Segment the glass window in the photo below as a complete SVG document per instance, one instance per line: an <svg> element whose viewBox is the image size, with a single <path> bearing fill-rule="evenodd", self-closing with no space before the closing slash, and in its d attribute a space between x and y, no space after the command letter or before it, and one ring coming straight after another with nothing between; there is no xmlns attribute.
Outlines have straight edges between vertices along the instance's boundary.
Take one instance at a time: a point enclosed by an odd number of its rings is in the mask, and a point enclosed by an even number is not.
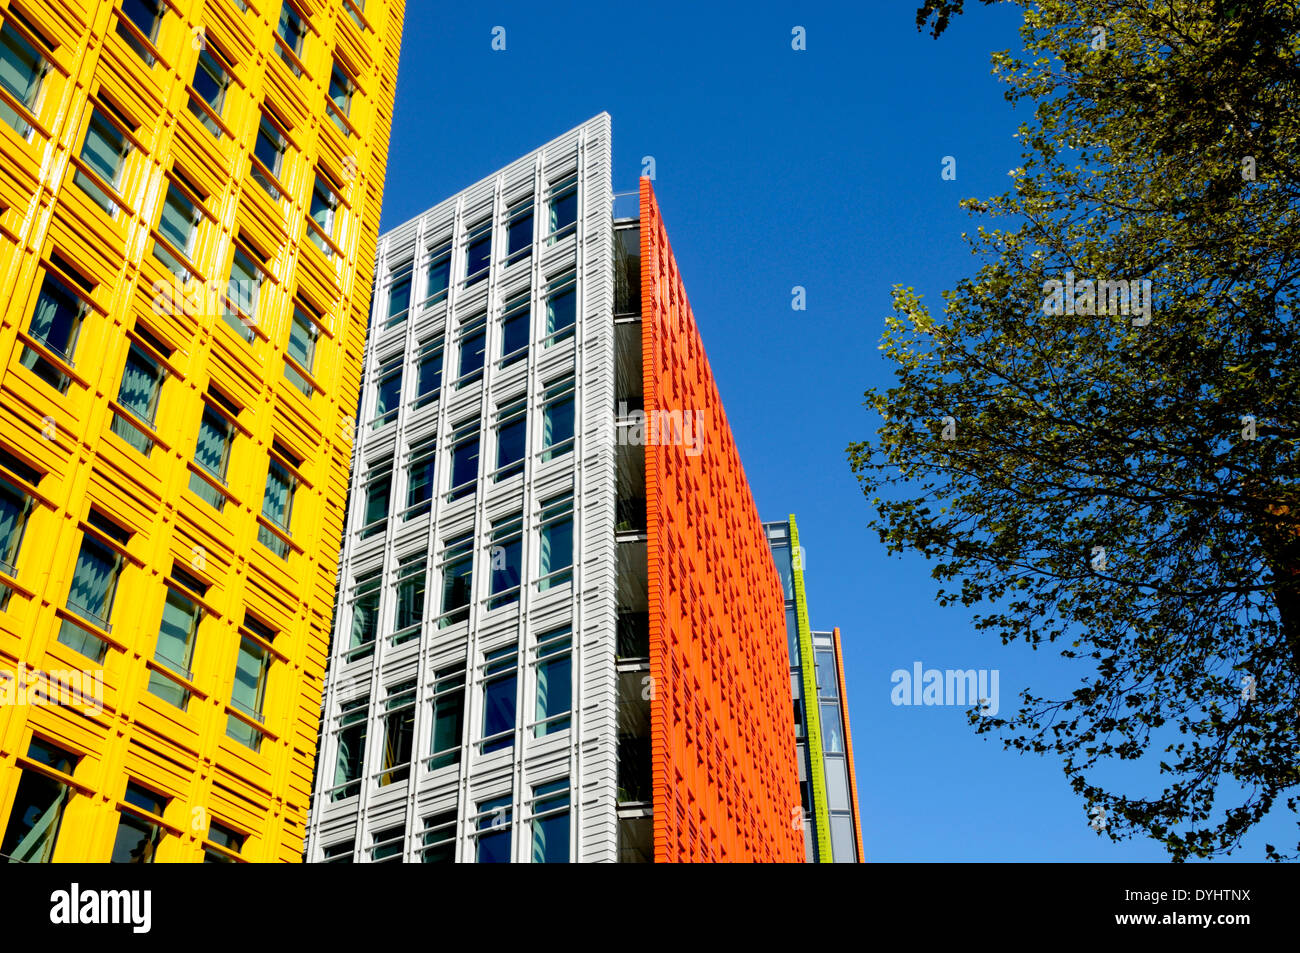
<svg viewBox="0 0 1300 953"><path fill-rule="evenodd" d="M278 47L282 59L296 76L301 76L301 70L294 58L300 61L303 57L307 30L299 13L288 0L282 3L277 27Z"/></svg>
<svg viewBox="0 0 1300 953"><path fill-rule="evenodd" d="M534 715L536 738L569 728L572 693L571 627L565 627L538 636L536 693Z"/></svg>
<svg viewBox="0 0 1300 953"><path fill-rule="evenodd" d="M234 430L233 424L211 406L205 406L197 440L194 461L207 474L221 486L226 486L226 476ZM226 497L208 482L195 474L191 474L189 488L219 511L223 509Z"/></svg>
<svg viewBox="0 0 1300 953"><path fill-rule="evenodd" d="M269 466L262 511L263 516L286 536L291 535L290 527L294 494L296 487L296 479L283 464L271 459ZM287 558L290 548L287 542L263 526L259 526L259 541L282 558Z"/></svg>
<svg viewBox="0 0 1300 953"><path fill-rule="evenodd" d="M74 173L74 181L101 207L111 215L116 215L117 209L115 194L120 192L127 157L132 148L122 132L104 114L99 108L92 112L79 157L96 178L87 175L79 169ZM107 185L114 195L105 190L101 185Z"/></svg>
<svg viewBox="0 0 1300 953"><path fill-rule="evenodd" d="M448 539L444 544L442 567L443 595L440 628L468 619L472 590L473 533Z"/></svg>
<svg viewBox="0 0 1300 953"><path fill-rule="evenodd" d="M438 669L435 674L433 708L432 753L429 764L431 770L459 763L460 759L463 729L465 672L463 662L452 666Z"/></svg>
<svg viewBox="0 0 1300 953"><path fill-rule="evenodd" d="M192 86L199 99L218 117L222 116L225 94L230 82L230 77L221 63L205 43L201 49L193 77ZM217 121L191 98L189 109L212 134L219 137L221 133L221 129Z"/></svg>
<svg viewBox="0 0 1300 953"><path fill-rule="evenodd" d="M0 30L0 84L20 103L27 113L34 115L44 78L49 68L49 62L7 21ZM0 100L0 118L26 140L31 134L32 126L6 101Z"/></svg>
<svg viewBox="0 0 1300 953"><path fill-rule="evenodd" d="M799 668L801 664L797 616L797 611L794 605L787 605L786 610L786 622L790 664L790 668Z"/></svg>
<svg viewBox="0 0 1300 953"><path fill-rule="evenodd" d="M470 229L467 239L465 265L465 285L468 286L486 278L489 270L491 249L492 225L491 220L484 220Z"/></svg>
<svg viewBox="0 0 1300 953"><path fill-rule="evenodd" d="M507 250L507 264L512 264L529 256L531 251L533 239L533 200L529 198L518 203L508 211Z"/></svg>
<svg viewBox="0 0 1300 953"><path fill-rule="evenodd" d="M825 704L820 706L821 716L821 725L824 751L828 754L835 753L844 753L843 736L838 708L837 704Z"/></svg>
<svg viewBox="0 0 1300 953"><path fill-rule="evenodd" d="M397 418L401 400L403 355L399 354L379 365L376 387L376 415L371 425L372 429L378 429Z"/></svg>
<svg viewBox="0 0 1300 953"><path fill-rule="evenodd" d="M837 683L837 672L834 664L832 651L819 649L815 651L815 671L819 697L825 698L834 698L838 696Z"/></svg>
<svg viewBox="0 0 1300 953"><path fill-rule="evenodd" d="M771 548L783 589L784 597L787 601L794 599L792 563L788 543L781 542L772 544Z"/></svg>
<svg viewBox="0 0 1300 953"><path fill-rule="evenodd" d="M154 863L155 853L163 831L157 823L129 812L121 811L118 829L110 862L143 864ZM157 816L163 816L168 799L152 792L133 782L128 782L123 801Z"/></svg>
<svg viewBox="0 0 1300 953"><path fill-rule="evenodd" d="M574 434L574 382L572 376L547 385L542 410L542 429L541 440L543 449L542 461L547 462L572 449Z"/></svg>
<svg viewBox="0 0 1300 953"><path fill-rule="evenodd" d="M270 662L270 652L259 643L244 636L239 648L231 700L232 707L259 724L264 720L262 712L266 685L266 678ZM261 731L232 714L228 714L227 736L256 751L260 749Z"/></svg>
<svg viewBox="0 0 1300 953"><path fill-rule="evenodd" d="M355 840L350 840L336 844L323 846L323 863L345 863L350 864L354 862Z"/></svg>
<svg viewBox="0 0 1300 953"><path fill-rule="evenodd" d="M408 316L411 300L411 265L409 262L398 268L389 289L388 298L388 318L384 328L392 328L404 322Z"/></svg>
<svg viewBox="0 0 1300 953"><path fill-rule="evenodd" d="M346 657L349 661L368 655L373 651L373 644L377 634L379 605L382 573L379 569L359 576L354 588L350 640Z"/></svg>
<svg viewBox="0 0 1300 953"><path fill-rule="evenodd" d="M540 519L540 546L539 589L544 591L572 580L573 548L573 505L571 493L543 501Z"/></svg>
<svg viewBox="0 0 1300 953"><path fill-rule="evenodd" d="M512 831L512 798L508 795L480 801L476 804L478 813L475 824L477 842L475 859L477 863L509 863L511 859Z"/></svg>
<svg viewBox="0 0 1300 953"><path fill-rule="evenodd" d="M483 668L484 676L484 709L481 750L485 753L513 747L516 709L517 663L517 647L512 645L486 654Z"/></svg>
<svg viewBox="0 0 1300 953"><path fill-rule="evenodd" d="M217 845L225 848L229 851L236 854L240 853L247 836L215 821L209 821L209 827L208 840ZM228 855L205 846L203 863L234 863L235 861Z"/></svg>
<svg viewBox="0 0 1300 953"><path fill-rule="evenodd" d="M486 329L486 314L482 313L468 319L462 324L459 343L459 362L457 387L463 387L482 379L483 375Z"/></svg>
<svg viewBox="0 0 1300 953"><path fill-rule="evenodd" d="M497 453L495 481L498 482L523 472L527 432L526 399L521 399L501 409L498 413L496 429L497 441Z"/></svg>
<svg viewBox="0 0 1300 953"><path fill-rule="evenodd" d="M532 822L532 840L531 863L568 863L570 858L570 825L569 808L570 796L568 779L563 779L533 787Z"/></svg>
<svg viewBox="0 0 1300 953"><path fill-rule="evenodd" d="M175 589L168 588L154 656L156 663L188 680L192 679L190 668L197 637L198 626L202 618L202 610L194 601ZM185 686L157 671L151 671L147 691L183 710L187 708L190 693Z"/></svg>
<svg viewBox="0 0 1300 953"><path fill-rule="evenodd" d="M546 346L558 343L572 334L576 318L576 278L571 274L552 283L551 288L546 298Z"/></svg>
<svg viewBox="0 0 1300 953"><path fill-rule="evenodd" d="M851 816L845 815L831 815L830 822L833 858L835 863L846 862L852 863L857 862L856 855L856 839L854 835Z"/></svg>
<svg viewBox="0 0 1300 953"><path fill-rule="evenodd" d="M554 243L575 227L577 218L577 202L578 194L577 175L573 174L552 186L549 204L549 243Z"/></svg>
<svg viewBox="0 0 1300 953"><path fill-rule="evenodd" d="M265 115L261 117L254 147L254 156L257 161L251 165L250 176L266 190L273 200L278 201L281 197L278 180L282 173L288 141L280 131Z"/></svg>
<svg viewBox="0 0 1300 953"><path fill-rule="evenodd" d="M165 8L161 0L122 0L121 9L126 18L151 45L156 42L161 21ZM119 20L116 31L136 53L151 67L156 61L148 47Z"/></svg>
<svg viewBox="0 0 1300 953"><path fill-rule="evenodd" d="M442 380L443 362L443 347L442 338L426 343L421 347L417 367L417 391L415 404L417 408L428 404L438 399Z"/></svg>
<svg viewBox="0 0 1300 953"><path fill-rule="evenodd" d="M361 698L342 703L337 729L338 743L333 787L330 792L331 803L359 794L366 744L369 698Z"/></svg>
<svg viewBox="0 0 1300 953"><path fill-rule="evenodd" d="M386 528L391 499L392 475L392 461L388 460L378 465L369 472L365 488L366 500L360 538L366 539L384 532Z"/></svg>
<svg viewBox="0 0 1300 953"><path fill-rule="evenodd" d="M328 111L337 128L345 135L349 135L349 129L344 117L350 117L352 97L355 90L355 83L343 68L335 61L330 78Z"/></svg>
<svg viewBox="0 0 1300 953"><path fill-rule="evenodd" d="M358 534L362 540L385 532L391 500L392 476L392 461L388 460L376 465L369 471L364 488L366 502L363 513L362 526Z"/></svg>
<svg viewBox="0 0 1300 953"><path fill-rule="evenodd" d="M522 294L506 304L502 320L501 366L505 367L527 358L530 335L531 308L528 294Z"/></svg>
<svg viewBox="0 0 1300 953"><path fill-rule="evenodd" d="M327 257L334 253L327 239L335 239L336 215L340 200L327 181L317 174L311 198L310 217L320 231L310 230L310 238ZM409 296L409 277L408 280L407 278Z"/></svg>
<svg viewBox="0 0 1300 953"><path fill-rule="evenodd" d="M428 267L425 297L424 305L429 306L445 298L450 284L451 264L452 260L451 243L447 242L433 250L431 260Z"/></svg>
<svg viewBox="0 0 1300 953"><path fill-rule="evenodd" d="M373 863L400 862L403 854L403 844L405 836L405 830L403 826L398 826L375 832L372 836L371 858Z"/></svg>
<svg viewBox="0 0 1300 953"><path fill-rule="evenodd" d="M385 701L384 730L384 744L379 785L384 786L405 780L409 777L413 751L416 680L408 680L390 688Z"/></svg>
<svg viewBox="0 0 1300 953"><path fill-rule="evenodd" d="M24 491L0 475L0 570L11 577L17 575L17 563L26 524L32 504L32 498ZM2 590L7 594L9 589Z"/></svg>
<svg viewBox="0 0 1300 953"><path fill-rule="evenodd" d="M88 534L84 533L67 600L67 610L106 631L111 630L110 620L123 560L118 553ZM65 619L59 635L60 642L98 661L102 661L107 647L103 640Z"/></svg>
<svg viewBox="0 0 1300 953"><path fill-rule="evenodd" d="M426 589L426 558L424 552L402 559L397 569L397 585L396 630L393 637L393 644L399 644L420 636L420 626L424 617Z"/></svg>
<svg viewBox="0 0 1300 953"><path fill-rule="evenodd" d="M825 772L828 805L831 811L849 811L849 792L844 758L825 758Z"/></svg>
<svg viewBox="0 0 1300 953"><path fill-rule="evenodd" d="M474 493L477 485L479 456L479 434L477 421L472 421L457 428L453 435L452 461L449 500L455 500Z"/></svg>
<svg viewBox="0 0 1300 953"><path fill-rule="evenodd" d="M293 363L286 361L284 372L286 377L307 397L311 397L315 390L300 370L308 374L314 374L314 358L319 332L315 323L300 306L295 304L291 323L287 352L287 356Z"/></svg>
<svg viewBox="0 0 1300 953"><path fill-rule="evenodd" d="M237 245L233 255L227 295L228 306L222 309L224 320L247 341L253 341L253 328L256 324L263 280L263 274L248 253Z"/></svg>
<svg viewBox="0 0 1300 953"><path fill-rule="evenodd" d="M201 213L196 204L174 183L169 182L157 229L170 248L155 243L155 254L173 274L188 278L189 269L186 263L176 258L171 252L176 250L187 260L193 256Z"/></svg>
<svg viewBox="0 0 1300 953"><path fill-rule="evenodd" d="M161 387L165 374L161 365L138 345L133 343L129 350L118 394L118 402L135 420L145 425L150 431L154 429ZM132 421L115 410L112 425L112 431L145 456L150 454L153 444L152 438Z"/></svg>
<svg viewBox="0 0 1300 953"><path fill-rule="evenodd" d="M425 830L423 834L423 848L421 857L422 863L452 863L455 859L457 817L455 810L434 815L425 819Z"/></svg>
<svg viewBox="0 0 1300 953"><path fill-rule="evenodd" d="M29 335L71 367L75 366L73 358L78 337L88 306L60 280L47 272L44 277L28 330ZM61 392L65 390L68 382L66 376L33 350L25 348L22 359L23 365Z"/></svg>
<svg viewBox="0 0 1300 953"><path fill-rule="evenodd" d="M0 850L1 854L12 863L50 863L56 847L65 808L73 790L62 781L30 769L22 769ZM68 775L74 773L80 757L38 738L32 738L27 757Z"/></svg>
<svg viewBox="0 0 1300 953"><path fill-rule="evenodd" d="M412 448L408 470L407 502L404 518L411 519L429 512L431 507L435 474L436 454L435 442L430 440Z"/></svg>
<svg viewBox="0 0 1300 953"><path fill-rule="evenodd" d="M488 608L493 609L518 602L522 567L522 540L523 518L521 514L495 521L492 525L490 560L490 598Z"/></svg>

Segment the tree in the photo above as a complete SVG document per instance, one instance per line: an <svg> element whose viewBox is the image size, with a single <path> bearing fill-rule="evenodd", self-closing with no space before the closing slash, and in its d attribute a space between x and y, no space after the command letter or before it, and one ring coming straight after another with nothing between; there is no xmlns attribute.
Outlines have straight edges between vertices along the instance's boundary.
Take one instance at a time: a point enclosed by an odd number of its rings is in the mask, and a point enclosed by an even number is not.
<svg viewBox="0 0 1300 953"><path fill-rule="evenodd" d="M897 385L865 396L884 421L873 439L848 447L850 462L875 510L871 523L890 552L917 551L932 560L940 603L976 607L976 627L1038 648L1055 647L1083 675L1081 687L1063 699L1026 692L1015 714L971 719L1013 749L1056 755L1088 812L1105 807L1110 838L1148 834L1177 860L1227 853L1280 798L1296 812L1300 742L1300 343L1293 321L1300 280L1300 191L1296 151L1300 138L1300 13L1294 0L1243 5L1225 0L1042 0L1024 9L1023 55L993 54L993 71L1008 83L1007 99L1033 103L1033 119L1019 126L1025 152L1009 192L963 205L984 224L968 240L982 264L945 297L943 316L933 316L911 288L897 286L881 345ZM1163 791L1121 793L1112 779L1124 761L1157 762ZM1270 859L1289 856L1268 844Z"/></svg>

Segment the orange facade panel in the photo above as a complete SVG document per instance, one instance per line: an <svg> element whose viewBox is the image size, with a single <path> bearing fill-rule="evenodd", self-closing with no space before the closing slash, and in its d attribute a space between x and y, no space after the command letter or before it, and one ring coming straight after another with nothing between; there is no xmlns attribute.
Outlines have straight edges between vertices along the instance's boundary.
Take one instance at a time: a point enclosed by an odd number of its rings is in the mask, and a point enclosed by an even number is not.
<svg viewBox="0 0 1300 953"><path fill-rule="evenodd" d="M649 179L640 179L643 380L646 418L647 562L649 595L654 846L655 862L803 862L804 851L782 588L680 277Z"/></svg>

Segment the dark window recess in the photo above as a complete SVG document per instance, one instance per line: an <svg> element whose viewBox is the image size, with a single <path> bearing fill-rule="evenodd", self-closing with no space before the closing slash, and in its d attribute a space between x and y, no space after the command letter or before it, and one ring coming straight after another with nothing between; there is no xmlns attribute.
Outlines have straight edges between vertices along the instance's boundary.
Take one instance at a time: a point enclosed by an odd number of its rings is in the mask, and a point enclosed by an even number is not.
<svg viewBox="0 0 1300 953"><path fill-rule="evenodd" d="M617 654L619 658L648 658L650 638L649 612L625 611L619 611L617 625Z"/></svg>

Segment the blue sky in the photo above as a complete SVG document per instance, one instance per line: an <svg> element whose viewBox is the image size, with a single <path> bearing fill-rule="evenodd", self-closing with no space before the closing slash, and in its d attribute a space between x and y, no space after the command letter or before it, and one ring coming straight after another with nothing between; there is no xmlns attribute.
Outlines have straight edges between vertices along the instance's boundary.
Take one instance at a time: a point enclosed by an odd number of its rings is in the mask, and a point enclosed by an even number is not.
<svg viewBox="0 0 1300 953"><path fill-rule="evenodd" d="M752 3L719 11L698 3L540 5L533 3L447 4L408 0L381 229L391 228L603 110L613 116L615 191L635 190L643 155L656 158L656 194L762 518L796 513L806 554L811 624L842 629L865 846L869 861L1161 861L1167 856L1152 842L1111 842L1090 829L1084 805L1069 791L1057 760L1004 752L996 739L976 736L959 708L892 706L890 674L919 660L928 668L999 669L1003 713L1023 686L1074 688L1082 674L1054 654L1003 647L995 637L973 631L965 609L937 607L926 563L918 558L890 558L866 525L871 511L847 465L845 446L872 433L876 420L862 405L864 390L892 379L877 347L893 284L913 285L937 311L940 292L978 267L960 233L974 227L957 201L1004 191L1020 156L1012 135L1026 113L1012 109L989 69L989 52L1018 46L1018 10L974 3L937 42L914 28L914 0L834 5ZM1235 859L1262 860L1264 842L1295 844L1292 816L1279 811L1247 839ZM806 287L807 311L791 310L791 287ZM956 158L957 180L940 179L943 156ZM807 50L791 50L791 30L806 28ZM490 49L494 26L506 28L506 51ZM1155 778L1138 776L1133 791L1158 792Z"/></svg>

